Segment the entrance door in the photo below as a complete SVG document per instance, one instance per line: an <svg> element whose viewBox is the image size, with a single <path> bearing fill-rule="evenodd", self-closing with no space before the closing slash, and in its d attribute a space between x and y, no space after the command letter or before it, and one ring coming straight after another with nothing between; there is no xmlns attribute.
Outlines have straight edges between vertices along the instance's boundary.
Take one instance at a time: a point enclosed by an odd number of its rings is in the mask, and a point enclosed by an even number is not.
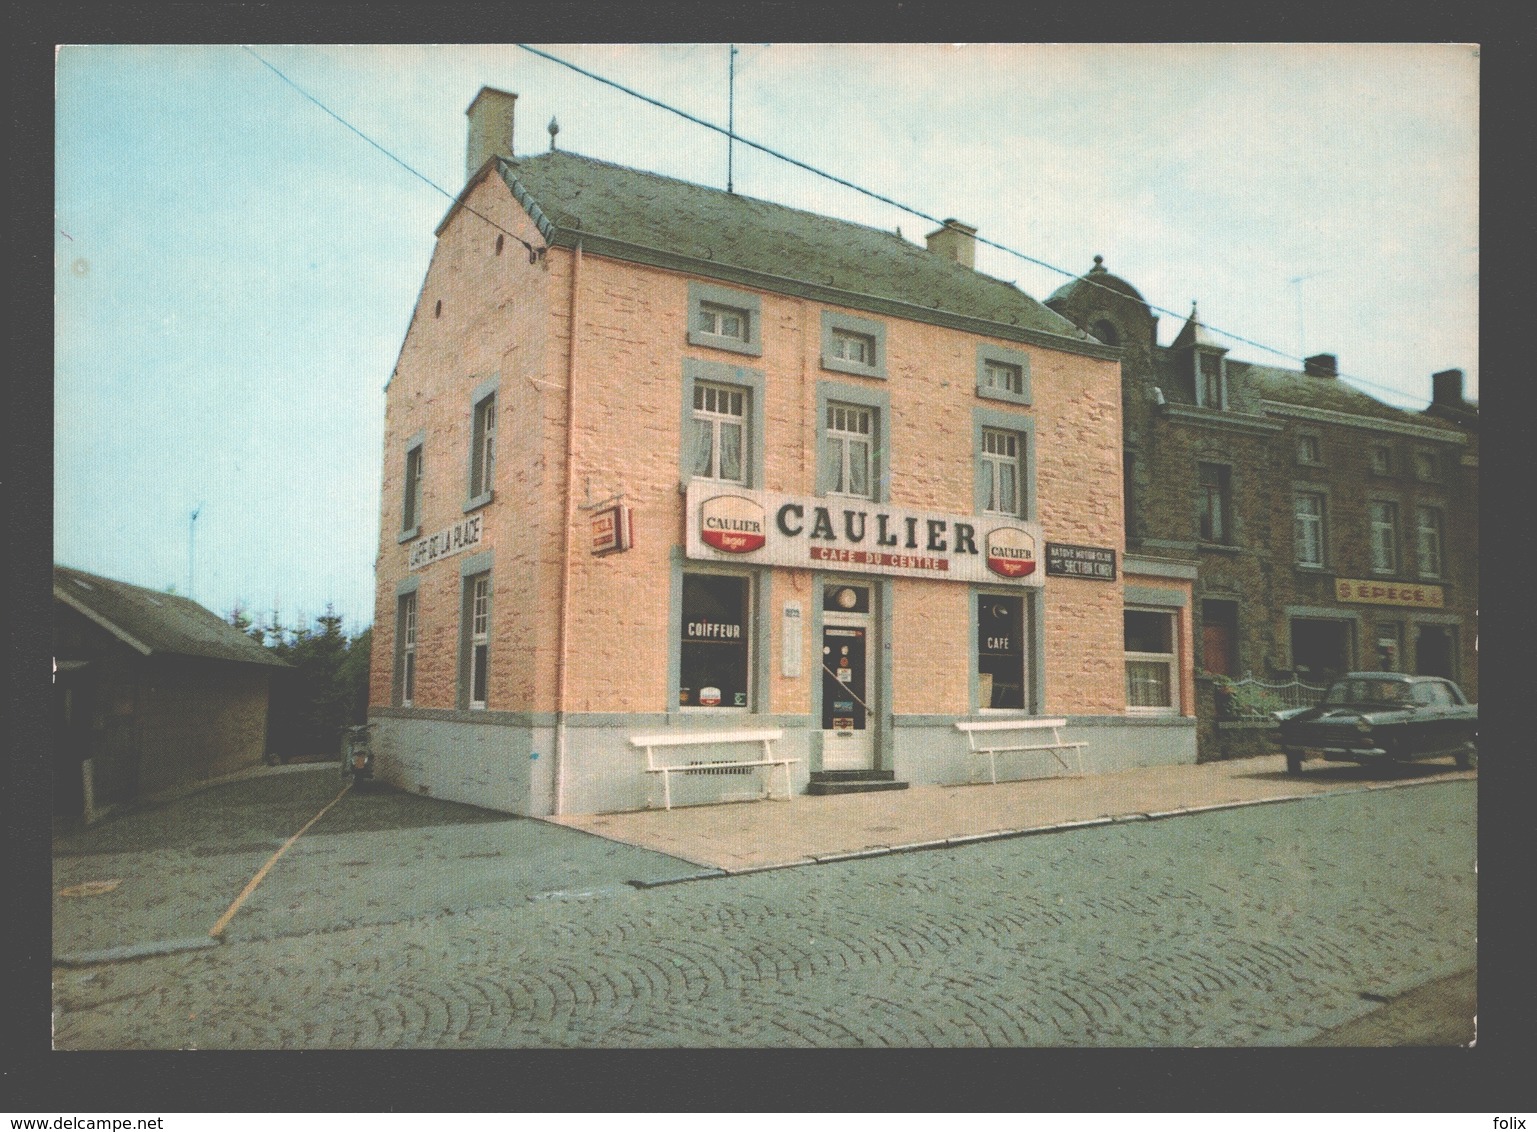
<svg viewBox="0 0 1537 1132"><path fill-rule="evenodd" d="M823 759L823 770L865 770L874 768L876 711L874 685L869 663L873 655L871 618L868 612L840 613L824 611L821 654ZM868 591L863 591L857 604L868 610ZM853 587L837 587L846 591Z"/></svg>
<svg viewBox="0 0 1537 1132"><path fill-rule="evenodd" d="M1452 658L1451 637L1447 630L1438 626L1423 625L1418 628L1416 640L1416 674L1452 678Z"/></svg>

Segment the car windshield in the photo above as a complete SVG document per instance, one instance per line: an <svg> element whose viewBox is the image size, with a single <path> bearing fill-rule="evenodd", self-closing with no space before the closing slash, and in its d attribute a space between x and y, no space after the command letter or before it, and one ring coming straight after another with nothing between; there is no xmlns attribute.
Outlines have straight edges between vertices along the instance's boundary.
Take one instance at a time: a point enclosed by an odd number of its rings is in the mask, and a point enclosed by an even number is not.
<svg viewBox="0 0 1537 1132"><path fill-rule="evenodd" d="M1406 703L1408 699L1408 686L1403 681L1363 679L1342 679L1332 685L1325 697L1324 703L1330 705L1354 705L1363 704L1396 706Z"/></svg>

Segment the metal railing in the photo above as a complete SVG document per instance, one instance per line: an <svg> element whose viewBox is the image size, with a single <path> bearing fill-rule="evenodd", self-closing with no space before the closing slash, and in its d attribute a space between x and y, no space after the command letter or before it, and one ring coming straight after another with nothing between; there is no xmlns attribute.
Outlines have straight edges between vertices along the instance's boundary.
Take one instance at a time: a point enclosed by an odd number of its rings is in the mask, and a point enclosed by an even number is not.
<svg viewBox="0 0 1537 1132"><path fill-rule="evenodd" d="M1309 707L1318 702L1327 688L1309 684L1295 678L1285 684L1260 681L1247 674L1243 680L1221 679L1216 684L1217 718L1221 721L1268 721L1273 712L1294 708Z"/></svg>

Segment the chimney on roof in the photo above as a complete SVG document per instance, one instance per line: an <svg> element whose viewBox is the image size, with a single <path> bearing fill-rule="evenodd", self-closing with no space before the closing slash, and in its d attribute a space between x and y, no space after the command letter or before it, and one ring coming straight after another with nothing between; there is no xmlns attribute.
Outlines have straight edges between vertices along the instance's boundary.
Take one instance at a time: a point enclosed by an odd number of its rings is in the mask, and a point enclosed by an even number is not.
<svg viewBox="0 0 1537 1132"><path fill-rule="evenodd" d="M1433 374L1433 383L1432 404L1437 405L1458 407L1464 404L1464 372L1460 369L1451 369Z"/></svg>
<svg viewBox="0 0 1537 1132"><path fill-rule="evenodd" d="M1337 357L1332 354L1318 354L1304 359L1304 372L1309 375L1323 377L1338 377Z"/></svg>
<svg viewBox="0 0 1537 1132"><path fill-rule="evenodd" d="M951 218L943 221L943 226L926 237L928 250L960 264L969 269L974 269L976 228Z"/></svg>
<svg viewBox="0 0 1537 1132"><path fill-rule="evenodd" d="M467 182L493 156L513 157L513 133L515 94L483 86L465 112L469 120L466 159L466 178Z"/></svg>

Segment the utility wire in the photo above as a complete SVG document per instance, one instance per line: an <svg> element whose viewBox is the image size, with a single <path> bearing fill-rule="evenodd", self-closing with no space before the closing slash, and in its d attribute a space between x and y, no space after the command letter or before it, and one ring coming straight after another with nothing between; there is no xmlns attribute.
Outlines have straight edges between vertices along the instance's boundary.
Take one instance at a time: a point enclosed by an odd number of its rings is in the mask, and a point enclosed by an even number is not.
<svg viewBox="0 0 1537 1132"><path fill-rule="evenodd" d="M458 194L448 191L360 130L290 79L276 67L247 45L241 45L243 49L285 83L318 108L392 161L453 202L458 200ZM464 209L482 220L497 231L513 238L527 249L531 263L535 262L537 249L516 234L504 228L466 203L461 202Z"/></svg>
<svg viewBox="0 0 1537 1132"><path fill-rule="evenodd" d="M527 44L517 44L524 50L691 122L726 136L729 142L735 141L911 215L943 227L944 221L922 210L903 203L735 133L734 129L723 127L651 97L606 77ZM1119 296L1120 292L1076 272L1063 268L977 234L976 241L1028 262ZM1206 323L1201 323L1208 331L1288 360L1306 365L1307 359ZM1403 399L1413 395L1354 375L1336 374L1341 378ZM1148 303L1149 309L1178 318L1188 318L1179 312Z"/></svg>

